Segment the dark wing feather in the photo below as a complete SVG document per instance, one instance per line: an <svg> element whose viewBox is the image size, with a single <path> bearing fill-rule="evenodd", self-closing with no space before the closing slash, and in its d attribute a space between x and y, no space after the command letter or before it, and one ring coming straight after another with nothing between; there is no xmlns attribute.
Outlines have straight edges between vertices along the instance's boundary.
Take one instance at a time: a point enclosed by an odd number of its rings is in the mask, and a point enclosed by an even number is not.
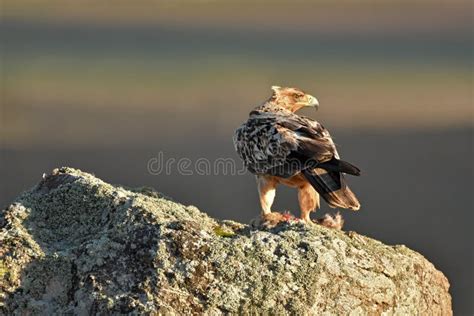
<svg viewBox="0 0 474 316"><path fill-rule="evenodd" d="M328 161L334 157L338 157L336 148L328 132L321 124L308 118L292 115L284 115L272 113L257 113L250 116L249 120L238 129L234 136L234 144L237 152L251 172L286 177L293 175L308 167L308 163L316 164Z"/></svg>
<svg viewBox="0 0 474 316"><path fill-rule="evenodd" d="M335 157L339 157L334 143L329 133L320 123L305 117L300 117L295 115L283 118L277 122L281 127L291 131L291 133L286 133L295 140L293 140L297 145L296 153L301 157L306 160L310 159L320 163L328 161Z"/></svg>
<svg viewBox="0 0 474 316"><path fill-rule="evenodd" d="M357 198L350 188L347 185L344 176L341 172L328 171L321 168L317 168L312 170L306 169L302 171L305 177L328 204L332 208L338 207L355 210L360 210L360 204Z"/></svg>

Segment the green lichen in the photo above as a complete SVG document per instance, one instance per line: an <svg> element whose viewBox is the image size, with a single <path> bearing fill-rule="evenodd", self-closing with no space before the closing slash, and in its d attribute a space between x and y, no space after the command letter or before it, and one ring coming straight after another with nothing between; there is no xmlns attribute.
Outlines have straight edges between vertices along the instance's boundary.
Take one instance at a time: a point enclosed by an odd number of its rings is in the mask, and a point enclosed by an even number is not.
<svg viewBox="0 0 474 316"><path fill-rule="evenodd" d="M231 237L235 236L235 232L234 232L231 230L225 229L225 228L221 226L217 226L215 227L214 228L214 232L217 236L222 237Z"/></svg>
<svg viewBox="0 0 474 316"><path fill-rule="evenodd" d="M9 271L7 267L3 261L4 260L0 260L0 279L3 279L7 277L8 271Z"/></svg>
<svg viewBox="0 0 474 316"><path fill-rule="evenodd" d="M55 170L32 189L24 193L2 213L0 223L0 314L150 314L279 314L448 314L452 312L447 279L419 254L401 246L392 247L363 236L300 223L286 223L271 229L256 228L230 221L216 221L193 207L177 203L150 188L129 189L108 184L91 175L69 167Z"/></svg>

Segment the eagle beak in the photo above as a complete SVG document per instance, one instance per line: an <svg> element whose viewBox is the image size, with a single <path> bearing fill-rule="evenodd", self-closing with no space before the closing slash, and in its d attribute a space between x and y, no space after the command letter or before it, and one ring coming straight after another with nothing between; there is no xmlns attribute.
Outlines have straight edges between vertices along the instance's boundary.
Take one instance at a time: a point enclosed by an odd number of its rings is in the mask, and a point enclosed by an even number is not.
<svg viewBox="0 0 474 316"><path fill-rule="evenodd" d="M308 101L307 106L311 107L315 107L317 110L319 107L319 103L318 101L314 96L308 95Z"/></svg>

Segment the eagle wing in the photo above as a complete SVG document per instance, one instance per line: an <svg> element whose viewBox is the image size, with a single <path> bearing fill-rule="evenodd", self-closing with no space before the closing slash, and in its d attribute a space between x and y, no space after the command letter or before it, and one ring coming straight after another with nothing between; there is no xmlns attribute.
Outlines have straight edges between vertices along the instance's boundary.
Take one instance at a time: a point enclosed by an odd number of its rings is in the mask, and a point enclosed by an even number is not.
<svg viewBox="0 0 474 316"><path fill-rule="evenodd" d="M337 150L328 131L319 123L309 118L295 115L286 115L270 113L257 113L250 116L249 120L237 130L234 136L234 144L237 152L251 172L261 174L269 174L282 177L290 177L308 166L309 162L317 164L329 161L334 157L338 158Z"/></svg>

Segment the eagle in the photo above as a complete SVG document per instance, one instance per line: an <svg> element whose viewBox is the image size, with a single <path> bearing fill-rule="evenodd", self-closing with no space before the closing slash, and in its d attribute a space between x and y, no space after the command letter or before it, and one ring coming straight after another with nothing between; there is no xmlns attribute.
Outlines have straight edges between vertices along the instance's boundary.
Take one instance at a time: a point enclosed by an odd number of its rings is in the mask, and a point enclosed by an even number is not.
<svg viewBox="0 0 474 316"><path fill-rule="evenodd" d="M310 213L317 210L320 205L320 195L332 209L337 207L353 210L359 210L360 204L356 196L347 185L344 174L359 176L361 172L359 168L348 162L341 160L334 142L326 128L318 122L308 117L294 114L303 107L319 108L319 102L315 97L297 88L272 86L273 93L270 98L250 112L248 120L236 130L233 139L235 150L243 161L246 168L256 176L258 190L261 207L261 222L274 225L282 221L288 220L288 216L278 212L273 212L271 208L275 197L277 184L281 184L298 189L298 198L301 211L300 220L311 224ZM342 218L339 214L334 217L328 215L316 222L326 226L341 229L343 222Z"/></svg>

